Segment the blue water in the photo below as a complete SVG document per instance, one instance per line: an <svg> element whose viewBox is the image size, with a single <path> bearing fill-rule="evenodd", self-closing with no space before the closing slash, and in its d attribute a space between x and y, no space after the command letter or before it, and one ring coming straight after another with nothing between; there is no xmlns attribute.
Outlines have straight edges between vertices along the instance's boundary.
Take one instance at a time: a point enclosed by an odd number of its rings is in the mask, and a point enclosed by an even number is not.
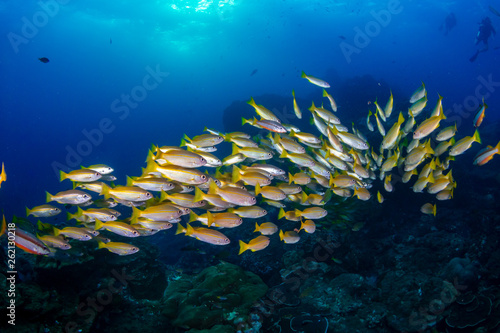
<svg viewBox="0 0 500 333"><path fill-rule="evenodd" d="M103 162L115 168L119 184L125 184L125 175L139 176L150 144L177 145L184 133L190 136L201 133L205 126L223 130L222 111L234 101L269 93L291 97L294 88L299 98L318 92L317 88L300 78L301 71L330 81L332 95L338 82L329 80L333 72L340 80L368 74L387 84L386 91L397 89L408 96L424 81L429 92L429 104L434 105L438 93L442 95L445 110L468 101L473 104L483 94L490 107L485 121L498 120L499 82L484 88L484 81L500 82L500 51L493 48L500 46L499 36L490 40L490 48L473 63L468 61L478 47L473 44L482 17L489 16L500 31L500 19L487 8L493 1L460 2L456 1L250 1L123 1L106 4L101 1L0 1L0 160L5 163L8 179L0 189L0 206L7 215L24 215L24 207L44 204L46 190L52 193L69 188L69 180L59 184L56 170ZM439 27L451 11L456 15L457 25L445 36ZM121 98L132 93L138 102L127 107ZM459 117L465 123L471 123L471 107ZM342 51L346 46L357 48L350 56ZM149 75L152 70L161 72L155 79ZM39 62L40 57L49 57L50 63ZM92 133L92 141L83 133ZM358 31L366 33L364 40Z"/></svg>

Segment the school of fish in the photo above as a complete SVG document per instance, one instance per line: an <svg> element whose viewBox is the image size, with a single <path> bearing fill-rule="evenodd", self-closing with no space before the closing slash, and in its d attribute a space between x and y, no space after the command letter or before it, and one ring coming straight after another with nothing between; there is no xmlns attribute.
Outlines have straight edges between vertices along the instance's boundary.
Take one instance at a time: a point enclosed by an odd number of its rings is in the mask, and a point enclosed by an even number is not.
<svg viewBox="0 0 500 333"><path fill-rule="evenodd" d="M96 241L98 249L104 249L119 255L129 255L139 251L138 247L127 242L113 241L108 237L124 239L151 235L175 227L176 233L215 245L228 245L231 241L224 231L268 215L267 206L279 208L278 218L296 222L294 230L282 230L277 220L255 224L255 232L260 233L257 237L239 241L239 254L249 250L253 252L263 250L270 244L272 235L288 244L299 242L301 232L314 233L316 229L315 221L324 218L329 212L321 207L335 195L345 198L355 196L362 201L371 200L371 189L375 181L382 181L384 191L393 192L395 177L407 184L416 176L411 186L414 192L427 192L439 200L451 199L456 185L450 166L455 157L464 153L474 142L482 143L477 129L483 120L487 106L483 101L474 118L475 134L456 140L457 124L440 129L440 122L445 119L441 95L432 110L426 111L427 92L423 83L410 98L411 105L405 117L404 112L393 113L393 98L392 91L384 109L375 101L375 110L368 110L366 125L369 131L378 131L382 137L378 146L370 145L361 131L352 126L351 132L334 113L338 110L335 99L325 90L331 86L325 81L302 73L302 78L323 89L322 95L331 107L311 105L308 109L312 117L311 122L321 135L304 132L290 124L285 124L271 111L251 98L248 104L253 107L258 117L242 120L242 125L254 126L266 132L253 138L244 132L223 133L205 128L205 133L191 138L184 136L180 146L153 146L147 155L146 166L139 177L127 177L126 185L112 186L114 168L103 164L93 165L68 172L60 171L60 182L72 183L72 189L54 194L46 193L47 203L26 210L26 215L41 219L61 214L64 210L53 204L77 206L76 213L67 212L67 219L73 225L60 228L38 220L36 235L17 227L15 244L24 251L38 255L49 255L70 249L72 242ZM500 153L500 142L494 147L488 146L478 153L472 164L483 165ZM223 141L232 145L232 154L222 159L213 154ZM420 209L422 213L436 215L436 204L426 203ZM292 91L293 106L296 117L302 119L303 113ZM116 208L119 204L132 212L124 218ZM7 177L2 163L0 185ZM376 199L381 204L384 200L382 193L377 190ZM273 164L284 165L281 160L287 160L286 170ZM0 234L5 232L5 216Z"/></svg>

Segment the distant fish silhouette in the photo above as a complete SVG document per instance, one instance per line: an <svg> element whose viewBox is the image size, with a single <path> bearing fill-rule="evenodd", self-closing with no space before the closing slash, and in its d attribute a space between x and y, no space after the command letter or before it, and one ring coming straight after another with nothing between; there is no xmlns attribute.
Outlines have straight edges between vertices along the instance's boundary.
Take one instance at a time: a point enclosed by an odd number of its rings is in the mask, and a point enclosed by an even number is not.
<svg viewBox="0 0 500 333"><path fill-rule="evenodd" d="M456 26L457 22L456 18L454 14L455 13L450 13L445 19L445 20L441 25L439 29L441 31L445 30L444 31L444 34L445 36Z"/></svg>
<svg viewBox="0 0 500 333"><path fill-rule="evenodd" d="M258 69L255 69L251 72L250 76L252 76L258 72Z"/></svg>
<svg viewBox="0 0 500 333"><path fill-rule="evenodd" d="M338 37L343 40L346 40L346 37L342 35L339 35Z"/></svg>
<svg viewBox="0 0 500 333"><path fill-rule="evenodd" d="M500 13L494 8L491 6L489 6L489 10L496 15L500 17Z"/></svg>
<svg viewBox="0 0 500 333"><path fill-rule="evenodd" d="M110 37L110 44L112 44L112 39Z"/></svg>
<svg viewBox="0 0 500 333"><path fill-rule="evenodd" d="M45 57L41 57L43 58L37 58L43 63L48 63L49 61L49 59Z"/></svg>

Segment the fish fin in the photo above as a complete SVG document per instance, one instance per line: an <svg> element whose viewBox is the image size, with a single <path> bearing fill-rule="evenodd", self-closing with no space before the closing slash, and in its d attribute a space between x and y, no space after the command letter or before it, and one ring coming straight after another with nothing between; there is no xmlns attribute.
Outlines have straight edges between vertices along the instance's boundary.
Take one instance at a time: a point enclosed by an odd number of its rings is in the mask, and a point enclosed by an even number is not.
<svg viewBox="0 0 500 333"><path fill-rule="evenodd" d="M280 208L278 216L278 219L280 219L284 217L285 216L285 212L283 208Z"/></svg>
<svg viewBox="0 0 500 333"><path fill-rule="evenodd" d="M136 220L140 217L141 209L140 211L137 207L133 206L132 207L132 212L131 219L134 220L134 219Z"/></svg>
<svg viewBox="0 0 500 333"><path fill-rule="evenodd" d="M187 146L187 144L186 140L182 139L181 142L180 147Z"/></svg>
<svg viewBox="0 0 500 333"><path fill-rule="evenodd" d="M248 245L242 241L240 239L239 241L240 249L238 255L240 255L248 249Z"/></svg>
<svg viewBox="0 0 500 333"><path fill-rule="evenodd" d="M231 179L232 183L237 183L241 178L241 173L240 175L241 168L240 170L237 166L233 165L232 175Z"/></svg>
<svg viewBox="0 0 500 333"><path fill-rule="evenodd" d="M193 226L192 228L188 222L186 229L186 233L185 231L186 236L189 236L193 234L194 232Z"/></svg>
<svg viewBox="0 0 500 333"><path fill-rule="evenodd" d="M60 235L61 234L61 230L55 227L55 226L51 227L53 228L54 236L56 236L56 237Z"/></svg>
<svg viewBox="0 0 500 333"><path fill-rule="evenodd" d="M177 228L175 234L176 235L183 233L187 232L186 231L186 230L182 225L181 223L178 223Z"/></svg>
<svg viewBox="0 0 500 333"><path fill-rule="evenodd" d="M106 248L106 243L99 241L98 242L98 249Z"/></svg>
<svg viewBox="0 0 500 333"><path fill-rule="evenodd" d="M46 193L46 202L50 202L53 201L52 197L53 197L47 190Z"/></svg>
<svg viewBox="0 0 500 333"><path fill-rule="evenodd" d="M434 203L432 211L434 216L436 216L436 213L437 205L435 204Z"/></svg>
<svg viewBox="0 0 500 333"><path fill-rule="evenodd" d="M301 76L301 78L307 78L307 76L304 71L302 71Z"/></svg>
<svg viewBox="0 0 500 333"><path fill-rule="evenodd" d="M26 213L27 218L31 213L31 210L27 207L25 207Z"/></svg>
<svg viewBox="0 0 500 333"><path fill-rule="evenodd" d="M100 195L103 195L105 199L106 200L110 198L110 192L109 194L110 188L107 184L103 184L102 186Z"/></svg>
<svg viewBox="0 0 500 333"><path fill-rule="evenodd" d="M257 222L255 224L255 228L254 232L259 232L260 230L260 228Z"/></svg>
<svg viewBox="0 0 500 333"><path fill-rule="evenodd" d="M279 235L281 241L283 241L284 237L284 234L282 230L280 230Z"/></svg>
<svg viewBox="0 0 500 333"><path fill-rule="evenodd" d="M194 202L198 202L202 200L203 200L203 195L204 193L197 187L195 187L195 195L193 201Z"/></svg>
<svg viewBox="0 0 500 333"><path fill-rule="evenodd" d="M160 201L158 202L162 202L165 201L169 199L169 195L163 190L161 190L160 193Z"/></svg>
<svg viewBox="0 0 500 333"><path fill-rule="evenodd" d="M65 171L59 170L60 179L60 183L61 182L67 178L67 173L63 172Z"/></svg>
<svg viewBox="0 0 500 333"><path fill-rule="evenodd" d="M261 191L261 187L259 183L257 182L255 186L255 195L257 196Z"/></svg>
<svg viewBox="0 0 500 333"><path fill-rule="evenodd" d="M131 177L127 176L126 177L126 186L133 186L133 179Z"/></svg>
<svg viewBox="0 0 500 333"><path fill-rule="evenodd" d="M479 130L478 132L477 128L474 134L473 139L474 141L479 143L480 145L481 143L481 139L479 134Z"/></svg>
<svg viewBox="0 0 500 333"><path fill-rule="evenodd" d="M95 219L95 221L94 230L98 230L102 228L104 225L104 223L98 219Z"/></svg>

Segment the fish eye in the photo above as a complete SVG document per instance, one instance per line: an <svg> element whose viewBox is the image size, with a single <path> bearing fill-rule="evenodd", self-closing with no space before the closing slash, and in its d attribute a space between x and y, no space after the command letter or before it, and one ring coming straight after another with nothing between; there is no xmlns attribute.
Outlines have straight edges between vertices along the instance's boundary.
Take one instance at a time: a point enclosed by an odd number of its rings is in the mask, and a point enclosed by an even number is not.
<svg viewBox="0 0 500 333"><path fill-rule="evenodd" d="M135 235L139 235L139 232L138 231L134 231L133 234Z"/></svg>
<svg viewBox="0 0 500 333"><path fill-rule="evenodd" d="M256 198L254 197L252 197L251 200L251 202L256 202Z"/></svg>
<svg viewBox="0 0 500 333"><path fill-rule="evenodd" d="M207 179L206 175L202 175L199 177L203 180Z"/></svg>
<svg viewBox="0 0 500 333"><path fill-rule="evenodd" d="M207 160L202 157L200 157L200 161L203 162L207 162L205 161Z"/></svg>
<svg viewBox="0 0 500 333"><path fill-rule="evenodd" d="M267 211L266 210L262 210L262 214L267 214Z"/></svg>

